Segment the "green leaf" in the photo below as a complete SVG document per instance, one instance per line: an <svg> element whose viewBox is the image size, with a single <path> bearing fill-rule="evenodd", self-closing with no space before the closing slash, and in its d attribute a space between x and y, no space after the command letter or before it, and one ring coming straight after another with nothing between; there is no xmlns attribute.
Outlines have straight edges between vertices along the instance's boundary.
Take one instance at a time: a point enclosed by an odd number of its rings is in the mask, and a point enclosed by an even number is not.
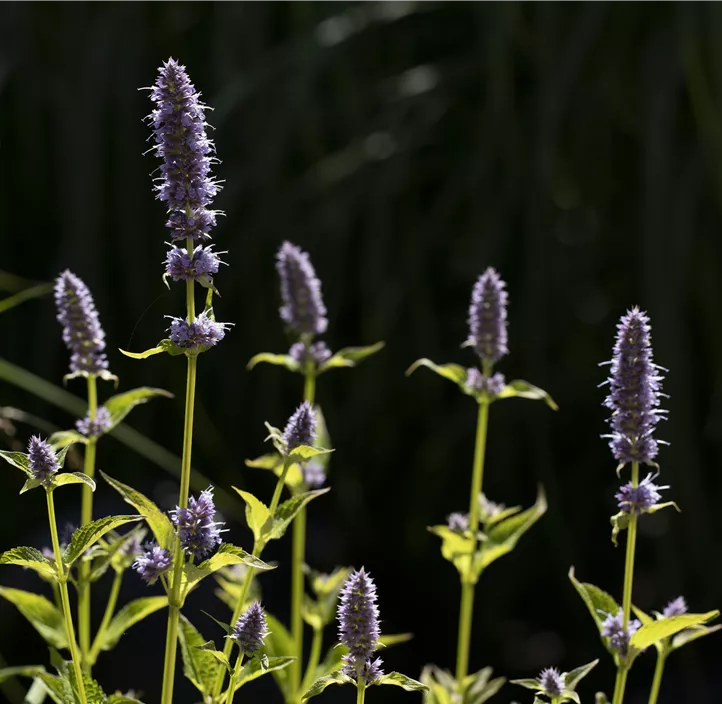
<svg viewBox="0 0 722 704"><path fill-rule="evenodd" d="M135 515L121 515L119 516L110 516L99 519L77 529L72 535L71 540L63 555L63 560L66 565L70 566L89 548L108 532L128 523L140 520L140 517Z"/></svg>
<svg viewBox="0 0 722 704"><path fill-rule="evenodd" d="M119 612L115 614L108 626L103 632L99 634L97 644L93 644L99 651L108 651L115 647L119 640L131 627L157 611L166 607L168 602L167 596L151 596L136 599L124 605Z"/></svg>
<svg viewBox="0 0 722 704"><path fill-rule="evenodd" d="M288 667L297 658L288 656L282 657L268 657L264 667L262 667L259 660L255 658L244 664L237 679L234 691L237 691L240 687L253 680L267 673L276 673Z"/></svg>
<svg viewBox="0 0 722 704"><path fill-rule="evenodd" d="M564 680L565 684L565 689L568 692L574 692L580 681L589 674L594 667L598 664L599 660L597 659L587 664L579 667L565 674Z"/></svg>
<svg viewBox="0 0 722 704"><path fill-rule="evenodd" d="M258 543L262 535L264 527L271 517L269 508L261 501L251 493L241 490L234 486L233 488L243 499L246 504L246 521L254 536L254 540Z"/></svg>
<svg viewBox="0 0 722 704"><path fill-rule="evenodd" d="M28 478L21 489L19 493L21 495L31 490L40 486L44 486L44 481L32 477L28 477Z"/></svg>
<svg viewBox="0 0 722 704"><path fill-rule="evenodd" d="M709 635L722 629L722 625L716 625L712 627L700 626L687 629L677 634L672 638L671 645L671 650L675 650L693 641L705 636Z"/></svg>
<svg viewBox="0 0 722 704"><path fill-rule="evenodd" d="M63 615L59 609L46 598L41 595L21 590L4 587L0 587L0 596L12 603L31 624L46 642L56 648L68 648L68 642Z"/></svg>
<svg viewBox="0 0 722 704"><path fill-rule="evenodd" d="M0 669L0 683L2 683L9 679L16 677L23 677L34 678L39 673L45 672L44 667L40 665L33 666L23 666L9 667Z"/></svg>
<svg viewBox="0 0 722 704"><path fill-rule="evenodd" d="M0 564L11 564L29 568L35 571L45 578L55 578L57 574L56 564L44 556L41 552L34 548L30 547L17 547L0 554Z"/></svg>
<svg viewBox="0 0 722 704"><path fill-rule="evenodd" d="M604 621L607 615L612 614L616 614L620 608L612 596L594 585L587 583L581 583L575 578L574 567L571 567L568 575L570 580L581 597L598 626Z"/></svg>
<svg viewBox="0 0 722 704"><path fill-rule="evenodd" d="M441 538L442 542L441 547L442 556L453 564L462 576L468 572L468 567L474 545L471 535L468 531L462 534L452 530L446 525L429 526L428 530Z"/></svg>
<svg viewBox="0 0 722 704"><path fill-rule="evenodd" d="M464 389L467 378L467 369L460 365L452 363L438 365L426 358L422 358L413 363L406 372L406 376L410 376L415 370L423 366L428 368L437 374L455 383Z"/></svg>
<svg viewBox="0 0 722 704"><path fill-rule="evenodd" d="M611 539L614 545L618 546L618 536L620 532L627 529L629 524L629 514L622 511L612 516L610 519L612 526L612 532Z"/></svg>
<svg viewBox="0 0 722 704"><path fill-rule="evenodd" d="M481 670L468 676L464 682L464 694L463 698L464 704L482 704L495 695L503 686L506 682L506 678L502 677L491 679L494 669L490 667L486 667Z"/></svg>
<svg viewBox="0 0 722 704"><path fill-rule="evenodd" d="M206 611L202 611L205 615L212 619L215 623L221 627L227 635L231 635L233 631L232 627L216 618L207 612Z"/></svg>
<svg viewBox="0 0 722 704"><path fill-rule="evenodd" d="M51 486L54 488L74 484L84 484L90 487L92 491L95 491L96 485L92 478L81 472L72 472L74 473L65 472L53 476L51 480Z"/></svg>
<svg viewBox="0 0 722 704"><path fill-rule="evenodd" d="M199 650L209 653L215 657L221 665L223 665L229 673L232 669L231 665L224 653L217 650L213 641L207 641L201 645L195 647Z"/></svg>
<svg viewBox="0 0 722 704"><path fill-rule="evenodd" d="M370 346L352 347L344 348L335 353L331 358L319 366L318 375L330 369L356 366L363 360L379 351L385 346L385 342L379 342Z"/></svg>
<svg viewBox="0 0 722 704"><path fill-rule="evenodd" d="M228 543L223 543L215 554L197 566L189 563L184 565L181 581L181 593L185 596L196 584L209 575L227 566L238 564L245 564L257 570L269 570L274 568L241 548Z"/></svg>
<svg viewBox="0 0 722 704"><path fill-rule="evenodd" d="M291 371L296 372L301 371L301 366L294 358L286 354L260 353L252 358L248 363L246 368L251 371L257 364L266 363L285 367Z"/></svg>
<svg viewBox="0 0 722 704"><path fill-rule="evenodd" d="M514 679L510 680L510 684L518 685L531 690L540 691L544 689L540 684L538 680L534 679Z"/></svg>
<svg viewBox="0 0 722 704"><path fill-rule="evenodd" d="M73 444L87 444L88 438L77 431L73 430L65 430L53 433L48 440L53 447L58 450Z"/></svg>
<svg viewBox="0 0 722 704"><path fill-rule="evenodd" d="M174 356L185 354L185 350L179 347L169 339L162 339L156 347L148 349L140 353L136 353L119 349L122 354L130 358L142 360L155 355L163 353L167 353Z"/></svg>
<svg viewBox="0 0 722 704"><path fill-rule="evenodd" d="M664 502L659 504L655 504L645 511L645 513L653 514L665 508L671 507L675 508L676 511L681 513L681 510L678 506L673 500L668 502Z"/></svg>
<svg viewBox="0 0 722 704"><path fill-rule="evenodd" d="M655 619L644 612L633 604L631 606L632 610L637 617L643 625L646 624L654 623Z"/></svg>
<svg viewBox="0 0 722 704"><path fill-rule="evenodd" d="M413 679L399 672L390 672L377 680L374 684L379 685L391 685L398 686L407 691L428 691L428 687L420 682Z"/></svg>
<svg viewBox="0 0 722 704"><path fill-rule="evenodd" d="M2 458L11 465L21 470L27 475L33 477L30 467L28 456L24 453L20 452L0 451L0 457Z"/></svg>
<svg viewBox="0 0 722 704"><path fill-rule="evenodd" d="M392 646L411 641L414 637L414 633L402 633L398 634L382 634L378 641L383 647L392 647Z"/></svg>
<svg viewBox="0 0 722 704"><path fill-rule="evenodd" d="M35 285L24 289L12 295L5 298L0 301L0 313L3 313L28 300L46 295L53 291L54 285L52 282L48 282Z"/></svg>
<svg viewBox="0 0 722 704"><path fill-rule="evenodd" d="M609 704L609 700L604 692L597 692L595 696L595 704Z"/></svg>
<svg viewBox="0 0 722 704"><path fill-rule="evenodd" d="M142 704L142 702L135 698L117 693L115 693L108 696L107 704Z"/></svg>
<svg viewBox="0 0 722 704"><path fill-rule="evenodd" d="M301 445L293 449L293 450L288 456L288 461L293 462L298 462L307 460L320 455L326 455L334 451L333 450L313 447L305 445Z"/></svg>
<svg viewBox="0 0 722 704"><path fill-rule="evenodd" d="M429 691L424 695L424 704L452 704L459 701L460 697L456 692L456 680L447 672L433 665L426 665L423 669L421 675L420 680L429 687Z"/></svg>
<svg viewBox="0 0 722 704"><path fill-rule="evenodd" d="M329 686L333 685L348 684L352 684L355 686L354 680L339 670L324 677L317 679L309 689L302 697L303 701L320 694Z"/></svg>
<svg viewBox="0 0 722 704"><path fill-rule="evenodd" d="M719 616L720 612L715 610L702 614L684 614L661 619L641 626L630 638L630 648L641 651L661 640L674 635L688 628L701 625Z"/></svg>
<svg viewBox="0 0 722 704"><path fill-rule="evenodd" d="M160 547L168 549L173 547L174 535L173 525L167 515L161 511L152 501L136 490L110 477L101 470L100 473L107 482L130 504L145 518L155 537Z"/></svg>
<svg viewBox="0 0 722 704"><path fill-rule="evenodd" d="M111 424L107 432L116 426L137 406L143 404L152 399L160 396L168 398L174 398L173 394L163 389L150 387L141 387L113 396L104 403L104 406L110 414Z"/></svg>
<svg viewBox="0 0 722 704"><path fill-rule="evenodd" d="M275 453L269 453L253 460L245 460L245 464L249 467L270 470L279 478L283 472L284 458L281 454ZM284 485L294 492L304 483L303 472L300 465L295 462L288 467L284 481ZM318 461L322 463L327 463L327 456L321 456Z"/></svg>
<svg viewBox="0 0 722 704"><path fill-rule="evenodd" d="M265 641L265 650L269 657L269 661L275 658L282 658L291 652L295 651L294 641L291 635L284 625L270 613L266 612L267 625L270 632ZM291 692L290 671L284 668L276 668L272 673L285 700L289 700Z"/></svg>
<svg viewBox="0 0 722 704"><path fill-rule="evenodd" d="M289 499L279 506L273 518L273 522L269 532L265 535L269 539L278 539L282 537L296 516L309 502L318 497L329 492L330 488L328 487L323 489L315 490L296 495Z"/></svg>
<svg viewBox="0 0 722 704"><path fill-rule="evenodd" d="M212 653L197 648L207 642L185 616L180 615L179 637L184 667L184 675L203 695L209 695L213 690L217 675L221 670L222 666Z"/></svg>
<svg viewBox="0 0 722 704"><path fill-rule="evenodd" d="M508 383L496 398L499 399L514 397L524 398L534 400L543 400L553 410L558 410L558 406L546 391L523 380L514 380Z"/></svg>
<svg viewBox="0 0 722 704"><path fill-rule="evenodd" d="M516 546L519 540L545 513L547 509L547 503L543 488L539 487L536 501L533 507L492 525L486 534L487 539L482 541L474 563L475 573L477 581L483 570L496 560L512 551Z"/></svg>

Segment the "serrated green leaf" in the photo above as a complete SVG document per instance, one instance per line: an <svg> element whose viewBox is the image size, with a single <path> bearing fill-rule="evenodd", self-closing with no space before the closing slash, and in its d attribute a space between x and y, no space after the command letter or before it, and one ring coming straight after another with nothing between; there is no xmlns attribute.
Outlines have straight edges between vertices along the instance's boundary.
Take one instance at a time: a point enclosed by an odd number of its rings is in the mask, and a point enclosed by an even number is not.
<svg viewBox="0 0 722 704"><path fill-rule="evenodd" d="M514 380L508 383L496 398L499 399L514 397L524 398L534 400L543 400L552 410L558 410L558 406L546 391L523 380Z"/></svg>
<svg viewBox="0 0 722 704"><path fill-rule="evenodd" d="M279 506L273 518L273 522L269 530L264 537L268 539L278 539L282 537L296 516L309 502L318 497L329 492L331 488L327 488L315 490L296 495L289 499Z"/></svg>
<svg viewBox="0 0 722 704"><path fill-rule="evenodd" d="M327 370L335 368L352 367L356 366L363 360L379 351L385 346L385 342L379 342L370 346L352 347L344 348L335 353L331 358L319 366L318 373L319 375Z"/></svg>
<svg viewBox="0 0 722 704"><path fill-rule="evenodd" d="M406 691L428 691L428 687L420 682L413 679L399 672L391 672L379 678L374 684L379 685L392 685L400 687Z"/></svg>
<svg viewBox="0 0 722 704"><path fill-rule="evenodd" d="M68 642L64 619L60 610L44 596L30 592L6 587L0 587L0 596L12 603L31 624L46 642L56 648L68 648Z"/></svg>
<svg viewBox="0 0 722 704"><path fill-rule="evenodd" d="M198 646L193 646L200 650L209 653L229 672L231 672L232 668L230 663L224 653L217 650L213 641L208 641Z"/></svg>
<svg viewBox="0 0 722 704"><path fill-rule="evenodd" d="M38 673L37 680L42 682L49 696L58 704L77 704L77 700L68 679L48 673Z"/></svg>
<svg viewBox="0 0 722 704"><path fill-rule="evenodd" d="M66 472L54 475L51 480L51 486L54 488L74 484L84 484L90 487L92 491L95 491L96 485L93 479L85 474L80 472Z"/></svg>
<svg viewBox="0 0 722 704"><path fill-rule="evenodd" d="M719 616L719 611L715 610L702 614L684 614L661 619L641 626L630 638L630 648L641 651L661 640L674 635L688 628L701 625Z"/></svg>
<svg viewBox="0 0 722 704"><path fill-rule="evenodd" d="M206 641L186 617L181 614L179 628L179 640L181 648L185 676L202 694L208 695L212 692L217 676L223 666L210 652L199 650L197 646L202 646Z"/></svg>
<svg viewBox="0 0 722 704"><path fill-rule="evenodd" d="M604 645L608 649L608 643L609 639L601 636L601 625L608 614L616 614L620 608L614 599L607 593L595 586L589 583L581 583L575 578L574 567L571 567L568 575L570 580L584 602L593 618L597 627L597 630ZM618 657L615 653L612 653L616 661Z"/></svg>
<svg viewBox="0 0 722 704"><path fill-rule="evenodd" d="M722 625L716 625L711 627L701 626L685 630L677 634L672 638L671 645L671 650L675 650L702 637L709 635L722 629Z"/></svg>
<svg viewBox="0 0 722 704"><path fill-rule="evenodd" d="M72 535L71 540L63 555L63 560L66 565L70 566L89 548L94 544L108 532L128 523L140 520L140 517L136 515L121 515L119 516L108 516L94 521L75 530Z"/></svg>
<svg viewBox="0 0 722 704"><path fill-rule="evenodd" d="M73 444L87 444L88 438L77 431L73 430L65 430L53 433L48 440L53 447L58 450Z"/></svg>
<svg viewBox="0 0 722 704"><path fill-rule="evenodd" d="M30 547L20 546L12 549L0 554L0 564L10 564L25 567L32 569L45 577L55 578L57 574L56 566L54 562L46 558L41 552L34 548Z"/></svg>
<svg viewBox="0 0 722 704"><path fill-rule="evenodd" d="M222 628L227 635L231 635L233 631L232 627L216 618L210 614L203 610L202 613L210 618L218 625Z"/></svg>
<svg viewBox="0 0 722 704"><path fill-rule="evenodd" d="M263 668L257 658L254 658L243 665L236 682L234 690L235 692L242 686L251 681L268 673L277 673L283 670L296 660L296 657L284 656L274 657L268 657L266 662Z"/></svg>
<svg viewBox="0 0 722 704"><path fill-rule="evenodd" d="M274 365L283 366L291 371L296 372L301 371L301 366L294 358L286 354L260 353L251 358L247 365L246 369L251 370L257 365L261 363L266 363Z"/></svg>
<svg viewBox="0 0 722 704"><path fill-rule="evenodd" d="M327 455L333 452L333 450L313 447L305 445L301 445L293 449L293 450L288 456L288 461L293 462L301 462L322 455Z"/></svg>
<svg viewBox="0 0 722 704"><path fill-rule="evenodd" d="M269 508L261 501L251 493L241 490L234 486L233 489L239 494L246 504L246 518L247 524L254 536L254 540L258 543L264 531L264 528L271 517Z"/></svg>
<svg viewBox="0 0 722 704"><path fill-rule="evenodd" d="M136 490L110 477L101 470L100 473L107 482L130 504L145 518L160 547L167 549L172 549L174 540L174 530L171 522L167 515L161 511L152 501Z"/></svg>
<svg viewBox="0 0 722 704"><path fill-rule="evenodd" d="M438 365L426 358L422 358L413 363L406 371L406 376L410 376L414 371L422 366L428 368L437 374L457 384L463 389L466 383L468 372L466 368L460 365L452 363Z"/></svg>
<svg viewBox="0 0 722 704"><path fill-rule="evenodd" d="M116 426L137 406L145 403L154 398L160 397L173 398L173 394L163 389L150 387L141 387L116 395L107 400L103 405L110 415L111 423L109 428L104 432L109 432Z"/></svg>
<svg viewBox="0 0 722 704"><path fill-rule="evenodd" d="M33 476L30 467L28 456L24 453L20 452L0 451L0 457L6 461L9 464L19 469L29 476Z"/></svg>
<svg viewBox="0 0 722 704"><path fill-rule="evenodd" d="M354 680L339 670L324 677L317 679L311 686L307 692L303 695L302 700L304 701L320 694L329 686L333 685L348 684L355 684Z"/></svg>
<svg viewBox="0 0 722 704"><path fill-rule="evenodd" d="M131 627L157 611L166 607L168 602L167 596L151 596L136 599L124 605L114 616L106 629L98 635L97 641L94 645L94 649L101 651L108 651L115 647L119 640Z"/></svg>
<svg viewBox="0 0 722 704"><path fill-rule="evenodd" d="M599 660L595 658L595 660L587 664L574 669L569 672L564 675L565 690L568 692L574 692L580 681L589 674L594 667L598 664Z"/></svg>

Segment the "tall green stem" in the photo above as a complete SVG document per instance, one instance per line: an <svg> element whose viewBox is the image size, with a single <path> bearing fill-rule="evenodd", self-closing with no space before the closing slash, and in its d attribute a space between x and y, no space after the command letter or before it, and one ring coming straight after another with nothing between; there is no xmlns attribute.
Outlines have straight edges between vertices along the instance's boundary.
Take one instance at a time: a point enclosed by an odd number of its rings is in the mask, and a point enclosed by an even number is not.
<svg viewBox="0 0 722 704"><path fill-rule="evenodd" d="M364 704L365 700L365 683L361 678L357 685L357 704Z"/></svg>
<svg viewBox="0 0 722 704"><path fill-rule="evenodd" d="M648 702L648 704L657 704L659 694L667 655L666 652L659 652L658 655L653 681Z"/></svg>
<svg viewBox="0 0 722 704"><path fill-rule="evenodd" d="M462 589L460 611L457 656L456 676L457 682L462 682L468 673L470 643L472 629L474 594L476 581L474 573L474 557L476 550L476 540L479 524L479 502L478 497L482 490L489 407L488 399L482 398L479 404L479 408L472 478L469 515L469 530L472 536L472 546L465 575L462 576Z"/></svg>
<svg viewBox="0 0 722 704"><path fill-rule="evenodd" d="M167 630L161 704L172 704L177 646L178 622L182 604L180 598L181 576L184 563L184 555L180 540L175 540L172 578L170 586L168 623ZM190 486L191 462L197 363L197 356L191 355L188 360L184 424L184 433L180 488L178 506L182 508L187 508ZM190 324L195 321L194 281L189 279L186 283L186 297L187 319ZM187 251L193 252L193 242L189 239L187 243Z"/></svg>
<svg viewBox="0 0 722 704"><path fill-rule="evenodd" d="M628 631L631 609L637 529L637 516L631 512L629 520L626 553L622 611L623 609L623 631ZM622 664L618 669L613 704L623 704L628 670L628 665ZM632 462L632 486L637 488L639 481L639 462Z"/></svg>
<svg viewBox="0 0 722 704"><path fill-rule="evenodd" d="M100 650L101 639L109 624L114 613L118 598L123 576L123 572L116 572L102 621L95 638L89 654L89 665L93 665L96 661Z"/></svg>
<svg viewBox="0 0 722 704"><path fill-rule="evenodd" d="M89 575L90 571L90 564L81 559L78 576L78 622L80 647L82 664L85 672L91 674L91 665L89 656L91 624L91 603ZM81 526L85 526L93 520L93 491L90 486L82 484ZM90 421L95 420L97 412L97 390L96 375L90 374L87 378L88 414ZM84 473L92 479L95 473L96 445L98 438L91 436L86 445L84 464Z"/></svg>
<svg viewBox="0 0 722 704"><path fill-rule="evenodd" d="M244 653L240 652L238 656L237 660L230 677L228 690L226 700L226 704L232 704L234 698L236 681L242 665L244 657Z"/></svg>
<svg viewBox="0 0 722 704"><path fill-rule="evenodd" d="M314 627L314 631L309 660L301 687L299 696L306 692L313 683L314 675L320 661L322 652L323 638L323 628Z"/></svg>
<svg viewBox="0 0 722 704"><path fill-rule="evenodd" d="M51 489L46 489L47 504L52 543L56 562L60 595L68 642L75 674L78 693L81 704L87 704L87 700L73 623L67 584L68 576L62 558L58 535L53 496Z"/></svg>

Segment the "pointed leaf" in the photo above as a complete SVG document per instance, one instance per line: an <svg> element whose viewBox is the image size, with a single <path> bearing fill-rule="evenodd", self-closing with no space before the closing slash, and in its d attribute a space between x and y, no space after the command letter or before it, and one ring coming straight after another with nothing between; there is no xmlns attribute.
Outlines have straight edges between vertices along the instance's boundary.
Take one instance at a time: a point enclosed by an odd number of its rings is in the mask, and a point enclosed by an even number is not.
<svg viewBox="0 0 722 704"><path fill-rule="evenodd" d="M374 684L381 685L393 685L398 686L407 691L428 691L429 688L425 685L399 672L391 672L378 679Z"/></svg>
<svg viewBox="0 0 722 704"><path fill-rule="evenodd" d="M4 459L9 464L21 470L27 475L33 477L30 467L28 456L24 453L20 452L0 451L0 458Z"/></svg>
<svg viewBox="0 0 722 704"><path fill-rule="evenodd" d="M215 623L221 627L227 635L231 635L233 631L232 627L225 623L217 619L209 613L202 611L205 615L212 619Z"/></svg>
<svg viewBox="0 0 722 704"><path fill-rule="evenodd" d="M722 629L722 625L716 625L711 627L707 627L703 626L687 629L679 633L672 638L671 649L675 650L691 642L707 635L709 635Z"/></svg>
<svg viewBox="0 0 722 704"><path fill-rule="evenodd" d="M544 690L538 680L534 679L526 678L528 679L516 679L510 680L510 684L518 685L531 690L538 691Z"/></svg>
<svg viewBox="0 0 722 704"><path fill-rule="evenodd" d="M407 642L413 639L414 635L413 633L402 633L398 634L382 634L378 642L385 647L391 647L395 645Z"/></svg>
<svg viewBox="0 0 722 704"><path fill-rule="evenodd" d="M429 526L428 530L441 538L442 542L441 548L442 556L456 567L460 574L463 575L467 573L469 563L474 545L471 534L468 531L463 534L452 530L446 525Z"/></svg>
<svg viewBox="0 0 722 704"><path fill-rule="evenodd" d="M107 533L123 525L140 520L140 517L136 515L122 515L118 516L110 516L99 519L77 529L72 535L71 540L63 555L63 560L66 565L70 566L89 548Z"/></svg>
<svg viewBox="0 0 722 704"><path fill-rule="evenodd" d="M251 371L257 364L264 363L275 365L283 366L292 371L301 371L301 366L294 358L286 354L260 353L252 358L248 363L246 368Z"/></svg>
<svg viewBox="0 0 722 704"><path fill-rule="evenodd" d="M199 650L197 646L202 646L206 641L185 616L180 615L179 637L184 667L184 675L203 695L209 695L213 690L216 678L223 667L210 652Z"/></svg>
<svg viewBox="0 0 722 704"><path fill-rule="evenodd" d="M261 501L251 493L241 490L234 486L233 488L243 499L246 504L246 521L254 536L256 543L260 540L264 527L271 517L269 508Z"/></svg>
<svg viewBox="0 0 722 704"><path fill-rule="evenodd" d="M58 450L73 444L87 444L88 438L75 430L66 430L53 433L48 440L54 449Z"/></svg>
<svg viewBox="0 0 722 704"><path fill-rule="evenodd" d="M464 704L482 704L494 696L503 687L506 682L506 678L502 677L491 679L493 672L492 667L486 667L468 677L471 681L466 690L464 696Z"/></svg>
<svg viewBox="0 0 722 704"><path fill-rule="evenodd" d="M515 380L508 383L496 398L500 399L514 397L524 398L534 400L543 400L552 410L558 410L558 406L547 392L542 389L531 384L523 380Z"/></svg>
<svg viewBox="0 0 722 704"><path fill-rule="evenodd" d="M130 358L142 360L157 354L166 353L175 356L185 354L185 350L179 347L169 339L162 339L156 347L148 349L140 353L136 353L119 349L122 354Z"/></svg>
<svg viewBox="0 0 722 704"><path fill-rule="evenodd" d="M166 514L161 511L152 501L136 490L110 477L101 470L100 472L104 479L130 504L145 518L161 548L172 549L174 538L174 531L172 523Z"/></svg>
<svg viewBox="0 0 722 704"><path fill-rule="evenodd" d="M113 396L104 403L104 406L110 415L111 421L110 428L105 432L108 432L117 425L137 406L143 404L152 399L161 396L168 398L174 398L173 394L163 389L150 387L141 387Z"/></svg>
<svg viewBox="0 0 722 704"><path fill-rule="evenodd" d="M339 670L315 681L308 691L303 695L302 700L304 701L310 698L321 694L327 687L332 685L349 684L355 685L354 679L344 674Z"/></svg>
<svg viewBox="0 0 722 704"><path fill-rule="evenodd" d="M237 679L234 691L236 691L245 684L267 673L276 673L288 667L297 658L288 656L281 657L268 657L263 667L256 657L244 664Z"/></svg>
<svg viewBox="0 0 722 704"><path fill-rule="evenodd" d="M341 349L319 367L318 375L332 368L351 367L357 366L363 360L379 351L385 346L385 342L379 342L369 346L353 347L349 347Z"/></svg>
<svg viewBox="0 0 722 704"><path fill-rule="evenodd" d="M230 672L232 669L231 665L224 653L217 650L213 641L208 641L198 646L193 646L197 649L209 653Z"/></svg>
<svg viewBox="0 0 722 704"><path fill-rule="evenodd" d="M115 647L119 640L131 627L157 611L166 607L168 602L167 596L152 596L138 598L124 605L118 613L114 616L106 629L98 636L97 649L103 651L108 651Z"/></svg>
<svg viewBox="0 0 722 704"><path fill-rule="evenodd" d="M298 462L307 460L320 455L326 455L334 451L333 450L313 447L305 445L301 445L293 449L293 450L288 457L289 462Z"/></svg>
<svg viewBox="0 0 722 704"><path fill-rule="evenodd" d="M183 568L181 590L184 595L199 582L209 575L227 566L238 564L244 564L257 570L269 570L274 568L241 548L228 543L223 543L215 554L198 565L187 563Z"/></svg>
<svg viewBox="0 0 722 704"><path fill-rule="evenodd" d="M21 666L9 667L0 669L0 683L2 683L9 679L16 677L23 677L34 678L40 673L45 672L44 667L40 665L33 666Z"/></svg>
<svg viewBox="0 0 722 704"><path fill-rule="evenodd" d="M622 531L627 529L629 524L629 514L622 511L612 516L610 519L612 526L612 532L611 539L614 545L618 546L618 534Z"/></svg>
<svg viewBox="0 0 722 704"><path fill-rule="evenodd" d="M65 472L52 476L51 484L54 488L74 484L84 484L90 487L92 491L95 491L96 485L93 479L85 474L80 472L72 472L74 473Z"/></svg>
<svg viewBox="0 0 722 704"><path fill-rule="evenodd" d="M270 530L267 535L267 539L278 539L282 537L296 516L309 502L318 497L329 492L331 488L327 488L306 492L295 496L286 501L278 507Z"/></svg>
<svg viewBox="0 0 722 704"><path fill-rule="evenodd" d="M41 552L34 548L30 547L17 547L0 554L0 564L10 564L30 568L37 572L42 576L46 578L55 578L57 574L56 566L54 562L45 557Z"/></svg>
<svg viewBox="0 0 722 704"><path fill-rule="evenodd" d="M664 618L642 626L631 636L630 647L641 651L661 640L674 635L688 628L701 625L719 616L719 611L715 610L702 614L686 614Z"/></svg>
<svg viewBox="0 0 722 704"><path fill-rule="evenodd" d="M0 587L0 596L16 606L20 613L25 617L48 644L57 648L68 648L68 642L64 619L61 611L44 596L26 591L4 587Z"/></svg>
<svg viewBox="0 0 722 704"><path fill-rule="evenodd" d="M21 495L31 490L44 485L44 481L37 479L33 477L28 477L28 478L21 489L19 493Z"/></svg>
<svg viewBox="0 0 722 704"><path fill-rule="evenodd" d="M681 513L681 510L678 506L673 500L668 502L664 502L659 504L655 504L645 511L645 513L653 514L665 508L671 507L675 508L676 511Z"/></svg>
<svg viewBox="0 0 722 704"><path fill-rule="evenodd" d="M437 374L457 384L463 389L466 383L467 377L467 369L457 364L451 363L438 365L426 358L422 358L413 363L406 372L406 376L410 375L417 369L423 366L428 368Z"/></svg>
<svg viewBox="0 0 722 704"><path fill-rule="evenodd" d="M565 689L573 693L580 681L589 674L594 667L598 664L599 660L597 659L587 664L574 669L565 675L564 679L565 685Z"/></svg>
<svg viewBox="0 0 722 704"><path fill-rule="evenodd" d="M570 580L581 597L598 626L603 622L608 614L616 614L620 608L612 596L595 586L589 583L581 583L575 578L574 567L571 567L568 575Z"/></svg>
<svg viewBox="0 0 722 704"><path fill-rule="evenodd" d="M282 623L271 614L266 611L266 617L268 628L270 632L265 641L265 650L268 655L270 660L277 658L283 659L287 654L295 650L294 643L290 633ZM290 671L284 667L280 668L275 668L272 672L274 678L286 701L291 693Z"/></svg>

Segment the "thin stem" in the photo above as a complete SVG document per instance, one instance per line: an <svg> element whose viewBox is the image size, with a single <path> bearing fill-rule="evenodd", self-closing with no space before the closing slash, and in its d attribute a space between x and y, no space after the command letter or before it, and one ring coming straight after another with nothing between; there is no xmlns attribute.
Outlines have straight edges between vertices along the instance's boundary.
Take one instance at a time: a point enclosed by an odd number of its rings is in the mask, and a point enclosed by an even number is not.
<svg viewBox="0 0 722 704"><path fill-rule="evenodd" d="M102 621L96 635L89 654L89 665L95 664L100 650L101 639L113 617L118 598L123 576L123 572L116 572Z"/></svg>
<svg viewBox="0 0 722 704"><path fill-rule="evenodd" d="M87 700L74 629L67 585L67 575L60 548L52 490L46 489L47 504L52 543L55 557L58 576L58 581L67 637L75 674L78 693L81 704L87 704Z"/></svg>
<svg viewBox="0 0 722 704"><path fill-rule="evenodd" d="M364 704L365 700L365 680L359 679L357 686L357 704Z"/></svg>
<svg viewBox="0 0 722 704"><path fill-rule="evenodd" d="M469 530L472 536L471 551L465 574L462 578L462 586L457 653L456 678L458 682L462 682L468 672L470 646L473 616L473 609L475 582L474 567L474 557L476 550L476 540L479 524L479 495L482 491L485 453L488 423L489 405L488 399L482 398L479 403L479 408L472 477L469 516Z"/></svg>
<svg viewBox="0 0 722 704"><path fill-rule="evenodd" d="M650 692L648 704L657 704L659 694L667 656L665 652L659 652L658 654L653 681Z"/></svg>
<svg viewBox="0 0 722 704"><path fill-rule="evenodd" d="M311 646L311 650L309 660L299 694L301 695L308 690L313 682L314 675L320 661L322 652L323 638L323 628L314 628L314 632Z"/></svg>
<svg viewBox="0 0 722 704"><path fill-rule="evenodd" d="M84 671L90 676L91 666L89 655L91 624L91 600L89 576L90 572L90 565L87 561L81 560L78 572L78 623L81 658ZM85 526L93 520L93 491L90 486L82 484L81 526ZM90 437L87 441L84 462L84 474L94 479L97 437ZM95 420L97 413L97 384L95 375L91 374L87 378L88 416L91 421Z"/></svg>
<svg viewBox="0 0 722 704"><path fill-rule="evenodd" d="M228 690L226 700L226 704L232 704L234 698L236 681L242 665L244 657L244 653L240 652L230 677Z"/></svg>
<svg viewBox="0 0 722 704"><path fill-rule="evenodd" d="M617 675L615 683L615 687L613 699L613 704L621 704L623 700L626 686L627 676L629 668L625 666L620 666L617 671Z"/></svg>

